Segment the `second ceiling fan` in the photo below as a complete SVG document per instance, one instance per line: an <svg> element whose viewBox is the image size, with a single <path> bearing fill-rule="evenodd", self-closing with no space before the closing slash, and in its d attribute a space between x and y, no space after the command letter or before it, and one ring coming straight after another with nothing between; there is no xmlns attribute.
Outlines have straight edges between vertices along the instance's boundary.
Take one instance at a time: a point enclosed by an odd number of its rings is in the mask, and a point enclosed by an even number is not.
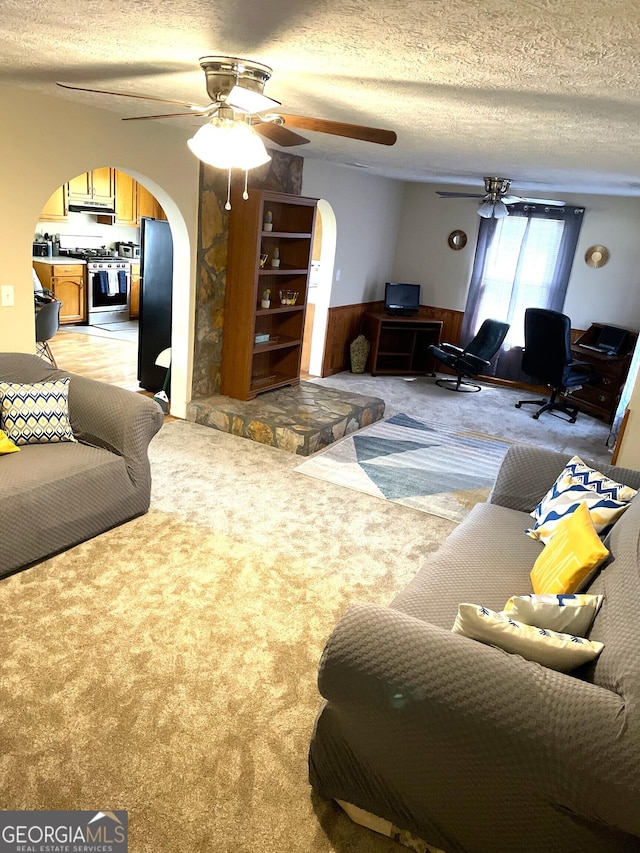
<svg viewBox="0 0 640 853"><path fill-rule="evenodd" d="M443 198L476 198L483 199L478 209L478 214L484 218L503 218L509 214L508 206L514 204L523 202L528 203L560 207L566 206L564 201L517 196L509 194L511 179L496 177L484 177L485 192L476 194L456 192L436 191L437 195Z"/></svg>

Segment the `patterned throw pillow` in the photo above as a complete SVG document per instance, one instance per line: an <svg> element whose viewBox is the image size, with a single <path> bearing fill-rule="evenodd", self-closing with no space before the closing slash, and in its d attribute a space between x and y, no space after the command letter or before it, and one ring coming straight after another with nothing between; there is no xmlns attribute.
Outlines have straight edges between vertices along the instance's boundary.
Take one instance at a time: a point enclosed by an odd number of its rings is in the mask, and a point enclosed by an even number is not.
<svg viewBox="0 0 640 853"><path fill-rule="evenodd" d="M19 448L7 437L4 431L0 430L0 455L9 454L15 452L19 452Z"/></svg>
<svg viewBox="0 0 640 853"><path fill-rule="evenodd" d="M617 500L606 494L602 494L588 486L584 485L569 474L565 474L555 484L536 509L535 514L536 522L532 528L524 530L528 535L547 544L551 538L562 519L574 512L581 503L586 504L597 532L603 539L617 519L628 508L628 502Z"/></svg>
<svg viewBox="0 0 640 853"><path fill-rule="evenodd" d="M566 475L570 476L583 485L590 488L605 497L609 497L617 501L628 502L637 494L637 490L609 478L602 473L586 465L578 455L572 457L556 480L558 486ZM545 497L529 515L538 520Z"/></svg>
<svg viewBox="0 0 640 853"><path fill-rule="evenodd" d="M598 656L604 647L604 644L568 634L524 624L510 618L507 614L499 613L475 604L461 603L459 607L457 616L452 630L469 638L501 648L508 652L518 654L527 659L562 672L568 672Z"/></svg>
<svg viewBox="0 0 640 853"><path fill-rule="evenodd" d="M10 439L17 445L36 443L76 441L70 424L68 410L68 399L69 377L50 382L23 384L0 383L0 425Z"/></svg>
<svg viewBox="0 0 640 853"><path fill-rule="evenodd" d="M575 593L586 586L597 569L604 561L609 553L598 535L593 522L593 515L589 510L586 502L580 502L572 513L564 516L554 528L554 534L535 562L530 574L534 593L539 594L560 594Z"/></svg>
<svg viewBox="0 0 640 853"><path fill-rule="evenodd" d="M522 623L564 633L569 633L583 637L587 634L603 601L603 595L548 594L530 595L512 596L506 604L502 614Z"/></svg>

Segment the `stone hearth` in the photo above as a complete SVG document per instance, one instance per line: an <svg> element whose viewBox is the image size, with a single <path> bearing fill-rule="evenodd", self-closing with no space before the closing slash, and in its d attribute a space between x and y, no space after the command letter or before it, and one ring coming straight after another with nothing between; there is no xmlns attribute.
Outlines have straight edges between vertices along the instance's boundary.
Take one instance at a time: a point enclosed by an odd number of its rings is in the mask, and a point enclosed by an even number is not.
<svg viewBox="0 0 640 853"><path fill-rule="evenodd" d="M251 401L242 401L220 395L210 396L192 400L187 406L187 420L191 421L303 456L307 456L349 434L382 418L386 406L382 399L348 392L308 382L301 382L298 386L283 388L261 394Z"/></svg>

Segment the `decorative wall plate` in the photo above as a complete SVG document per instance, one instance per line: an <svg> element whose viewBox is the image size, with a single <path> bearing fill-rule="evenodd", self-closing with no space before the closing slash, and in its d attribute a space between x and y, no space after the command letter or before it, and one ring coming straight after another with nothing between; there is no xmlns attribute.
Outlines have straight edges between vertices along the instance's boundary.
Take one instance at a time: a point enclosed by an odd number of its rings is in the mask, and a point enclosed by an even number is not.
<svg viewBox="0 0 640 853"><path fill-rule="evenodd" d="M585 252L585 262L591 267L596 269L602 267L608 262L610 255L609 250L605 247L601 245L593 245Z"/></svg>
<svg viewBox="0 0 640 853"><path fill-rule="evenodd" d="M461 230L454 230L449 234L448 239L448 244L451 249L455 250L459 250L465 247L467 240L467 236L465 232Z"/></svg>

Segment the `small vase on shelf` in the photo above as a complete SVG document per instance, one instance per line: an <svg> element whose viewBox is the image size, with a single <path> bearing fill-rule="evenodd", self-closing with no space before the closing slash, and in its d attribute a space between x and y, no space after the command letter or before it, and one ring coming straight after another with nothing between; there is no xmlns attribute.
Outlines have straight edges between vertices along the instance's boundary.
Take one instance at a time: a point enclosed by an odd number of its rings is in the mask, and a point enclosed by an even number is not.
<svg viewBox="0 0 640 853"><path fill-rule="evenodd" d="M272 231L273 226L272 223L272 217L273 219L272 211L268 210L265 212L265 216L263 226L263 231L268 232Z"/></svg>
<svg viewBox="0 0 640 853"><path fill-rule="evenodd" d="M280 258L279 249L280 248L276 247L273 252L271 260L271 266L274 268L278 268L280 265Z"/></svg>

